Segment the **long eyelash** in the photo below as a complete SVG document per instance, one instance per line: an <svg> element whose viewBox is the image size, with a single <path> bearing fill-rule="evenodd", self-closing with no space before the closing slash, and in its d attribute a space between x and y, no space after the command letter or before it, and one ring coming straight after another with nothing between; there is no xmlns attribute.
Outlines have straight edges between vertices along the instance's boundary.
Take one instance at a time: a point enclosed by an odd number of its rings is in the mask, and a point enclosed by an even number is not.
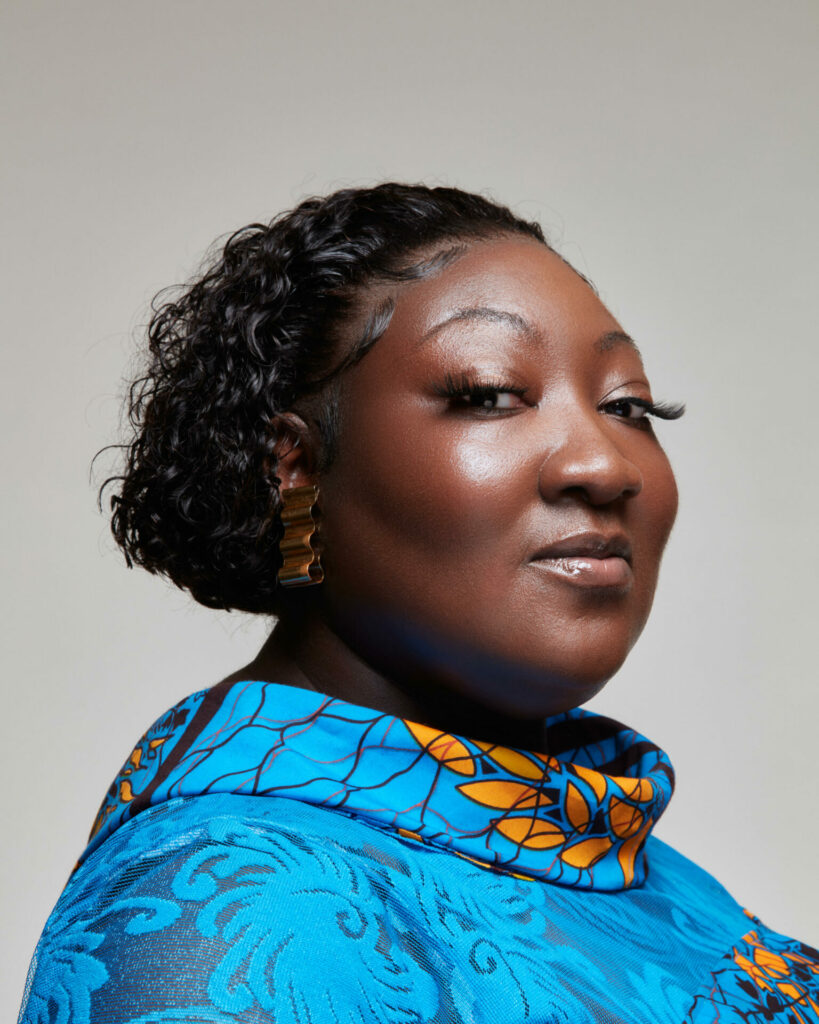
<svg viewBox="0 0 819 1024"><path fill-rule="evenodd" d="M446 372L443 385L436 385L434 389L435 393L445 398L456 398L496 391L510 393L522 398L527 390L500 379L485 379L478 381L467 373L463 373L456 377ZM650 402L644 399L628 398L630 402L644 409L650 416L665 420L676 420L683 416L686 410L685 403Z"/></svg>
<svg viewBox="0 0 819 1024"><path fill-rule="evenodd" d="M497 391L511 393L521 397L525 394L526 389L515 386L508 382L497 379L484 379L477 381L464 372L457 378L447 372L445 376L443 385L436 385L433 390L442 397L454 398Z"/></svg>
<svg viewBox="0 0 819 1024"><path fill-rule="evenodd" d="M680 418L685 413L686 408L684 403L669 403L663 402L653 403L643 399L633 398L630 397L626 400L644 409L649 415L660 419L669 420L675 420Z"/></svg>

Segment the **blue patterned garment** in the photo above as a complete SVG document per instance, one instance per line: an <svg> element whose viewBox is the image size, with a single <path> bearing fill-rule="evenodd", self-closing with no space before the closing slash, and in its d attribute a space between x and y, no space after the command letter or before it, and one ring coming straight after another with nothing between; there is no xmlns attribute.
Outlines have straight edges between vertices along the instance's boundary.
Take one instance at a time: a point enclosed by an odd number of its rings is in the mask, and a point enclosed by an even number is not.
<svg viewBox="0 0 819 1024"><path fill-rule="evenodd" d="M28 1024L259 1024L362 1024L366 1022L458 1024L717 1024L819 1024L819 952L770 930L739 906L713 878L650 834L673 791L673 771L665 754L643 737L609 719L579 709L548 720L546 755L477 742L307 691L263 682L240 682L192 695L159 719L137 744L104 799L90 841L45 928L33 958L19 1020Z"/></svg>

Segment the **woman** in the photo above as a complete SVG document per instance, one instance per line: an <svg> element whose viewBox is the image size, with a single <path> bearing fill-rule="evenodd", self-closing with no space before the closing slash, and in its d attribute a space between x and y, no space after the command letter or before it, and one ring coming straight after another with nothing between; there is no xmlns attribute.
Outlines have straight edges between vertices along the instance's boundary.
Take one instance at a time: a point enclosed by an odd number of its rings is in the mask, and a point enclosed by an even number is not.
<svg viewBox="0 0 819 1024"><path fill-rule="evenodd" d="M238 231L197 282L156 310L150 328L151 364L131 394L135 435L113 504L113 531L129 562L167 576L205 605L277 615L277 625L256 659L214 687L186 698L159 719L137 744L103 801L90 842L43 933L30 974L21 1020L133 1022L324 1021L819 1022L819 953L772 931L738 905L715 880L650 834L673 791L673 770L664 752L623 725L580 709L619 668L645 624L678 501L673 475L649 417L675 419L683 409L655 402L636 346L581 277L546 244L540 229L485 199L455 190L389 184L306 201L288 215Z"/></svg>

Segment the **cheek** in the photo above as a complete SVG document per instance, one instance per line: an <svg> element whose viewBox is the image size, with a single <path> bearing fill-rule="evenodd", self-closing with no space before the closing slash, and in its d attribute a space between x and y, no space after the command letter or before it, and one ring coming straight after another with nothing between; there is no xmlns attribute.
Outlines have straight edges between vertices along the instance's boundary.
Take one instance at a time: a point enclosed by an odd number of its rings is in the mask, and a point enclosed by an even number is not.
<svg viewBox="0 0 819 1024"><path fill-rule="evenodd" d="M676 518L678 506L678 492L675 477L669 461L664 452L660 448L656 465L650 480L651 489L649 493L652 523L655 542L662 551L667 541Z"/></svg>
<svg viewBox="0 0 819 1024"><path fill-rule="evenodd" d="M331 507L332 531L344 535L344 543L381 549L392 560L406 558L424 562L427 569L433 559L437 571L463 560L464 556L479 550L485 554L496 549L521 509L520 480L520 455L499 444L491 425L461 427L430 413L401 415L400 408L367 423L354 416L346 425L340 458L328 475L326 491Z"/></svg>
<svg viewBox="0 0 819 1024"><path fill-rule="evenodd" d="M632 523L634 534L635 563L641 567L640 579L642 583L641 589L650 601L655 589L662 556L676 517L678 505L678 493L675 478L670 464L662 449L657 449L656 455L643 467L644 488L632 507Z"/></svg>

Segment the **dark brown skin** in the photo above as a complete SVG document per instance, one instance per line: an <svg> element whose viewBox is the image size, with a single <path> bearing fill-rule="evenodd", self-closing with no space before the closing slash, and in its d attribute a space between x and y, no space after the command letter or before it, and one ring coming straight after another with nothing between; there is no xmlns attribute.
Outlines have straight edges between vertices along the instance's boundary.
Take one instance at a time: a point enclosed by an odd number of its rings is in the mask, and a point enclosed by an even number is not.
<svg viewBox="0 0 819 1024"><path fill-rule="evenodd" d="M662 554L677 512L677 492L671 467L648 421L620 398L653 399L639 353L587 284L555 254L533 240L514 236L478 242L436 276L394 289L395 312L386 334L342 380L339 455L326 473L315 475L315 433L295 414L277 471L283 487L319 482L324 584L289 593L290 605L257 658L230 678L266 679L307 688L453 732L522 747L541 747L543 717L584 704L619 668L644 627L652 603ZM579 586L533 561L544 546L585 531L623 535L632 546L630 579L623 586ZM440 393L447 376L524 390L523 396L493 391L486 409ZM497 312L465 313L430 335L429 331L457 312L476 308ZM522 326L498 310L524 319L530 328Z"/></svg>

